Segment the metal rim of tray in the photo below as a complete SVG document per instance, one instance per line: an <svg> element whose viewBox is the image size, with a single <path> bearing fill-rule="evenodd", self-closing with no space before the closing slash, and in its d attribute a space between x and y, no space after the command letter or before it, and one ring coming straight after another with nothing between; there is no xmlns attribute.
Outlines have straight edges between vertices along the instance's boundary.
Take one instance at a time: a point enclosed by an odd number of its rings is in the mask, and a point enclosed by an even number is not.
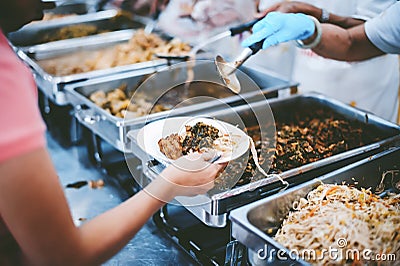
<svg viewBox="0 0 400 266"><path fill-rule="evenodd" d="M278 250L283 250L288 255L291 251L285 247L250 222L247 214L252 210L269 202L275 201L285 197L303 189L314 187L322 182L339 174L343 173L379 159L386 156L390 156L396 153L400 153L400 145L395 147L392 147L386 150L348 165L340 169L337 169L322 176L313 179L291 188L285 191L245 205L238 208L230 212L229 216L229 220L231 220L233 228L240 227L240 231L245 231L257 237L259 241L263 242L267 245L271 245ZM237 240L254 252L259 250L253 250L247 242L246 238L240 237ZM297 262L302 265L310 265L310 264L298 257ZM235 237L238 233L233 229L232 236Z"/></svg>

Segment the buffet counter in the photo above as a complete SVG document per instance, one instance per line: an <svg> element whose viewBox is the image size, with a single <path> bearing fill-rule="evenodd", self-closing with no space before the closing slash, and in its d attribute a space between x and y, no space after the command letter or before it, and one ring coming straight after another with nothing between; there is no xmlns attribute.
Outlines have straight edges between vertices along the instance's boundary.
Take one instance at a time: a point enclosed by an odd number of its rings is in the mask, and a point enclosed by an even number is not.
<svg viewBox="0 0 400 266"><path fill-rule="evenodd" d="M157 156L160 152L159 142L167 137L165 124L156 125L151 136L151 145L141 145L144 128L154 123L173 120L178 117L194 117L227 123L246 132L243 139L231 142L231 146L246 142L244 152L229 160L229 164L215 180L215 187L201 197L204 201L200 204L183 204L187 198L176 197L184 206L169 204L159 210L123 248L103 265L274 265L280 262L279 258L266 259L259 256L264 247L291 252L272 238L281 225L283 219L293 205L292 197L299 201L322 180L331 185L342 183L372 187L370 174L374 173L374 180L383 176L378 186L391 184L385 193L399 192L400 127L375 115L315 92L298 94L298 83L255 64L239 66L237 72L231 72L240 83L240 95L228 90L231 80L222 75L212 50L204 49L192 43L184 43L160 30L148 34L146 29L153 21L114 10L108 10L46 22L35 22L8 36L9 41L16 53L32 70L39 92L39 107L47 127L47 146L66 196L75 225L80 226L97 216L115 207L142 189L139 184L149 184L167 165L165 158ZM184 135L177 149L181 156L192 147L185 146ZM192 139L204 140L211 137L197 131ZM292 264L309 265L306 259L292 258ZM175 134L188 125L186 121L167 134ZM385 170L392 173L391 179L384 182ZM237 27L248 30L249 23ZM223 137L236 135L231 131ZM280 207L285 202L284 213ZM394 230L397 242L399 234ZM309 216L314 217L315 208ZM351 221L345 218L341 223Z"/></svg>

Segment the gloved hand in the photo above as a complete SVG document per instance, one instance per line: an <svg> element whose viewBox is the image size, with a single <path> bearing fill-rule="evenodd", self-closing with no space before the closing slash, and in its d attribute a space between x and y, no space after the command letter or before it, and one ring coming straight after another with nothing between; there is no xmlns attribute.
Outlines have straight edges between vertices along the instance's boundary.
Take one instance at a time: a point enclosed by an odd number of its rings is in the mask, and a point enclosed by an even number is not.
<svg viewBox="0 0 400 266"><path fill-rule="evenodd" d="M277 12L270 12L260 21L253 26L253 34L242 42L242 46L247 47L264 39L263 46L262 48L265 49L271 46L281 43L293 40L303 40L313 36L315 29L315 24L313 20L306 15L299 13L289 13L289 14Z"/></svg>

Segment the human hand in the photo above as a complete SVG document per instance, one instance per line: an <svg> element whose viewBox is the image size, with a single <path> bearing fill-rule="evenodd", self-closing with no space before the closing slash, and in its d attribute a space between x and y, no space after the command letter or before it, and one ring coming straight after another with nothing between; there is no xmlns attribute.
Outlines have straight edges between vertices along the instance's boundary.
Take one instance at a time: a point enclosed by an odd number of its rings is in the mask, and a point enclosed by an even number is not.
<svg viewBox="0 0 400 266"><path fill-rule="evenodd" d="M260 10L260 12L255 16L259 18L266 16L268 13L276 11L278 12L285 13L302 13L316 17L321 17L321 9L307 3L294 1L283 1L270 6L264 10Z"/></svg>
<svg viewBox="0 0 400 266"><path fill-rule="evenodd" d="M270 12L265 18L258 22L253 27L253 34L242 42L242 46L247 47L264 39L262 48L265 49L271 46L281 43L293 40L303 40L312 36L315 31L315 24L313 20L306 15L300 13L292 14L286 14L278 12Z"/></svg>
<svg viewBox="0 0 400 266"><path fill-rule="evenodd" d="M149 193L161 200L167 202L178 196L193 196L206 193L209 190L214 187L214 180L217 175L227 164L208 163L208 160L213 157L208 154L191 153L191 154L181 157L172 164L168 166L150 186L146 188Z"/></svg>

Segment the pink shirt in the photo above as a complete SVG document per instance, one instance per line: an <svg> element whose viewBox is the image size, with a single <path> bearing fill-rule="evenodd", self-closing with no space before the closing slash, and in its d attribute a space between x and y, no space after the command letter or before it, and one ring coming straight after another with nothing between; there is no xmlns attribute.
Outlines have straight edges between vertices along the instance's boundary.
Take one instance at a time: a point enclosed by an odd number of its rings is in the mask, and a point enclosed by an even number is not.
<svg viewBox="0 0 400 266"><path fill-rule="evenodd" d="M0 29L0 163L4 161L24 154L46 145L45 138L45 125L41 117L38 107L37 88L32 75L29 69L17 56L9 45L5 36Z"/></svg>

